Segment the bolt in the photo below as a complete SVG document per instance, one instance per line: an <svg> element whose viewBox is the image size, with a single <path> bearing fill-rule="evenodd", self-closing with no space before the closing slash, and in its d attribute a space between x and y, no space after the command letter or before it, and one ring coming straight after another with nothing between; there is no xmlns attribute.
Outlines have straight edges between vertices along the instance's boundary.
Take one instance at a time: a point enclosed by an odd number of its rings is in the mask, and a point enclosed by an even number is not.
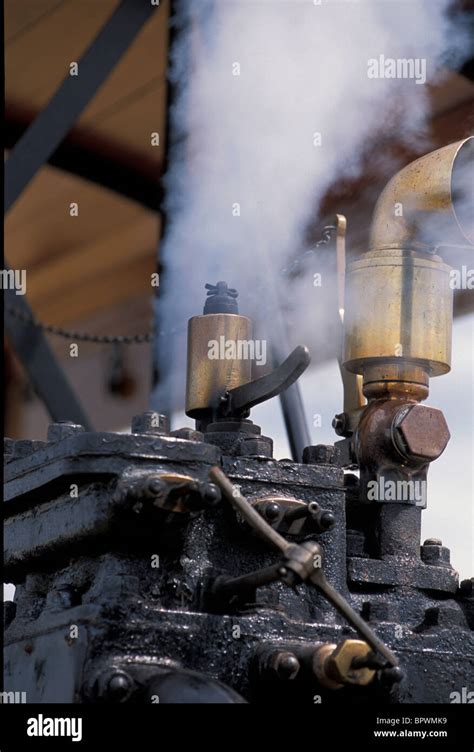
<svg viewBox="0 0 474 752"><path fill-rule="evenodd" d="M314 445L308 446L303 449L303 464L329 464L333 463L335 456L335 447L331 445L321 445Z"/></svg>
<svg viewBox="0 0 474 752"><path fill-rule="evenodd" d="M204 436L202 432L194 430L188 427L182 427L184 428L177 429L170 432L170 436L175 438L188 440L193 441L204 441Z"/></svg>
<svg viewBox="0 0 474 752"><path fill-rule="evenodd" d="M147 491L149 491L152 495L157 496L162 495L166 489L165 483L158 477L150 477L146 483Z"/></svg>
<svg viewBox="0 0 474 752"><path fill-rule="evenodd" d="M131 432L134 434L159 435L168 434L170 429L169 420L167 416L153 411L148 411L132 417Z"/></svg>
<svg viewBox="0 0 474 752"><path fill-rule="evenodd" d="M131 677L125 672L119 669L105 670L100 674L95 683L96 694L100 699L105 701L122 703L129 699L134 687L134 683Z"/></svg>
<svg viewBox="0 0 474 752"><path fill-rule="evenodd" d="M474 595L474 578L472 578L461 581L459 588L459 593L462 598L472 598Z"/></svg>
<svg viewBox="0 0 474 752"><path fill-rule="evenodd" d="M321 515L319 522L320 526L323 530L329 530L334 526L335 522L335 517L332 513L328 511L324 511Z"/></svg>
<svg viewBox="0 0 474 752"><path fill-rule="evenodd" d="M422 405L417 404L405 406L397 412L392 423L392 441L400 453L409 459L419 459L430 462L438 458L443 452L450 438L450 433L444 415L440 410Z"/></svg>
<svg viewBox="0 0 474 752"><path fill-rule="evenodd" d="M347 422L347 418L345 413L342 413L335 416L332 422L332 426L336 434L340 436L344 436L345 431Z"/></svg>
<svg viewBox="0 0 474 752"><path fill-rule="evenodd" d="M274 521L279 517L280 513L280 507L278 503L274 502L267 502L264 506L263 511L265 518L270 521Z"/></svg>
<svg viewBox="0 0 474 752"><path fill-rule="evenodd" d="M449 548L443 546L441 541L438 539L427 539L421 547L420 552L422 561L427 564L438 566L443 566L450 567L450 552Z"/></svg>
<svg viewBox="0 0 474 752"><path fill-rule="evenodd" d="M85 430L83 426L69 421L59 421L49 425L47 433L47 442L58 442L76 433L84 432Z"/></svg>
<svg viewBox="0 0 474 752"><path fill-rule="evenodd" d="M335 650L328 654L327 658L324 662L325 672L328 678L333 681L340 684L354 684L364 686L368 684L373 680L375 673L374 669L364 668L357 669L353 668L354 659L368 658L371 652L371 648L364 641L352 639L345 639L336 646Z"/></svg>
<svg viewBox="0 0 474 752"><path fill-rule="evenodd" d="M107 687L107 691L109 699L117 702L123 701L124 697L130 693L131 683L129 677L123 674L119 674L117 673L110 678Z"/></svg>
<svg viewBox="0 0 474 752"><path fill-rule="evenodd" d="M300 667L300 663L294 653L287 651L279 651L274 657L271 663L273 669L278 678L284 680L291 680L295 678L299 671Z"/></svg>
<svg viewBox="0 0 474 752"><path fill-rule="evenodd" d="M219 488L213 483L206 483L203 490L206 501L211 505L213 505L220 501L221 497L221 493Z"/></svg>
<svg viewBox="0 0 474 752"><path fill-rule="evenodd" d="M273 453L273 442L270 438L262 436L251 436L247 437L244 437L240 444L239 451L239 455L249 457L254 456L271 458Z"/></svg>

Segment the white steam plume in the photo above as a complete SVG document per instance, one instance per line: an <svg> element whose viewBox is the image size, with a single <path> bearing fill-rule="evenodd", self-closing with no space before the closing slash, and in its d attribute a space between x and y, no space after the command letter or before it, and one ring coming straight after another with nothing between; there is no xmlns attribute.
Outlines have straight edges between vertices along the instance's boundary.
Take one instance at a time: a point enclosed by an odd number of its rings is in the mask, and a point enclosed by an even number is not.
<svg viewBox="0 0 474 752"><path fill-rule="evenodd" d="M303 244L304 232L327 188L339 177L355 176L372 136L385 129L412 143L422 138L428 108L426 84L415 79L371 78L368 74L369 59L416 59L428 82L438 73L448 51L453 26L447 15L449 0L320 0L217 0L181 0L177 6L179 24L185 28L173 50L173 72L180 94L171 112L171 134L187 136L171 150L169 171L166 178L168 230L160 251L163 269L158 326L165 332L180 330L171 338L172 352L164 350L165 335L158 342L162 381L154 398L155 406L181 404L184 391L185 333L187 318L202 312L205 283L223 279L240 291L240 310L248 315L265 306L265 288L275 286L279 271Z"/></svg>

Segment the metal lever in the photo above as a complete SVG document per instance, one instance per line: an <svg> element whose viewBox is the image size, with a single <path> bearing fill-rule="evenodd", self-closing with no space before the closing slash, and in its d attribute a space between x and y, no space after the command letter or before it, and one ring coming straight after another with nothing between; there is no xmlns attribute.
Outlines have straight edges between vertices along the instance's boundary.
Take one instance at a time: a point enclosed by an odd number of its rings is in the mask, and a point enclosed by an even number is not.
<svg viewBox="0 0 474 752"><path fill-rule="evenodd" d="M317 587L331 604L349 623L370 646L376 654L381 655L390 667L399 668L398 660L391 650L382 642L369 626L354 610L342 595L335 590L326 578L322 568L323 550L320 545L312 541L307 541L299 545L291 543L281 536L275 529L270 526L218 467L212 467L209 473L211 480L221 489L222 493L239 513L259 534L262 538L280 550L284 556L284 561L261 572L257 572L230 580L222 581L221 587L228 591L241 587L259 587L262 583L262 574L265 583L279 579L291 586L301 581L306 581Z"/></svg>
<svg viewBox="0 0 474 752"><path fill-rule="evenodd" d="M338 310L342 327L344 324L345 296L346 251L345 245L347 226L347 220L345 216L341 214L336 214L335 220L336 232L336 256L337 278L337 288ZM338 359L343 387L343 395L344 403L343 408L345 413L351 413L360 409L365 405L365 399L362 390L362 379L361 377L346 370L342 362L342 352Z"/></svg>
<svg viewBox="0 0 474 752"><path fill-rule="evenodd" d="M219 411L224 416L244 413L254 406L276 396L293 384L305 370L311 361L308 349L304 346L297 346L282 364L268 374L230 390L223 395Z"/></svg>

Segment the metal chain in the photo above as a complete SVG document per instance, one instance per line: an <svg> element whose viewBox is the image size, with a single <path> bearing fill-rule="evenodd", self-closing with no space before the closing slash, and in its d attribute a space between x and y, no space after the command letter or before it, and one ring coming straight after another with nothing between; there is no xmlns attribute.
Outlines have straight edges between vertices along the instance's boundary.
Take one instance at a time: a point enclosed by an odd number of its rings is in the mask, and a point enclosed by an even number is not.
<svg viewBox="0 0 474 752"><path fill-rule="evenodd" d="M155 332L152 330L143 334L129 335L96 335L83 332L72 331L53 325L38 321L32 316L28 315L14 307L6 306L6 312L13 316L24 323L32 324L45 332L56 336L60 336L70 340L74 340L99 344L121 344L125 345L132 344L141 344L151 342L155 339Z"/></svg>
<svg viewBox="0 0 474 752"><path fill-rule="evenodd" d="M165 332L158 332L153 329L143 334L127 335L96 335L84 332L74 331L40 321L14 307L5 306L6 312L24 323L32 324L46 333L68 339L97 344L118 344L125 345L149 343L154 341L157 337L164 336ZM323 228L321 238L310 249L297 258L287 267L280 270L281 276L294 276L304 266L305 262L314 256L316 249L329 244L332 239L332 234L337 228L333 225L328 225ZM182 327L177 327L167 334L178 333Z"/></svg>
<svg viewBox="0 0 474 752"><path fill-rule="evenodd" d="M322 229L321 239L314 243L312 247L296 258L292 262L288 267L283 268L280 272L281 276L294 276L297 274L307 261L313 258L317 249L327 245L332 241L332 235L337 229L335 225L327 225Z"/></svg>

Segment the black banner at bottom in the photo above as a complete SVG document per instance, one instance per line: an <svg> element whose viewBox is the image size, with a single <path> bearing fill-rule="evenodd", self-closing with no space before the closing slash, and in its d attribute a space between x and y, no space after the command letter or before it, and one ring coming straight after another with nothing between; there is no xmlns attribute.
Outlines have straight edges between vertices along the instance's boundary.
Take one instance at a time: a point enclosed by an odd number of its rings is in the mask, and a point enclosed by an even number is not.
<svg viewBox="0 0 474 752"><path fill-rule="evenodd" d="M212 739L221 746L238 742L241 733L246 744L263 738L267 749L270 742L282 743L285 738L299 745L304 740L316 749L329 744L338 749L348 747L364 750L391 749L454 750L458 752L471 752L474 748L474 707L470 704L448 705L409 705L399 706L333 705L325 708L320 705L283 708L279 705L258 707L222 707L170 705L41 705L3 704L1 711L0 752L9 752L28 749L68 750L95 749L98 744L114 745L116 749L131 747L138 752L174 744L207 745Z"/></svg>

